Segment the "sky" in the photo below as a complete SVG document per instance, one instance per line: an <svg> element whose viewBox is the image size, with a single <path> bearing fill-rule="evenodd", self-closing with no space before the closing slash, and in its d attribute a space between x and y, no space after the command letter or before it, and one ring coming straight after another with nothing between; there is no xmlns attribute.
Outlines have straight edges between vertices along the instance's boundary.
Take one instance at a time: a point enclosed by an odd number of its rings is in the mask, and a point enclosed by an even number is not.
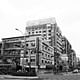
<svg viewBox="0 0 80 80"><path fill-rule="evenodd" d="M21 30L23 33L25 30L25 26L26 28L27 21L34 20L43 19L53 17L55 17L57 24L60 28L62 32L62 35L66 37L68 39L72 46L72 49L74 49L78 57L79 55L80 57L80 0L0 0L0 42L2 38L6 38L10 37L21 36L22 34L14 29L17 28Z"/></svg>

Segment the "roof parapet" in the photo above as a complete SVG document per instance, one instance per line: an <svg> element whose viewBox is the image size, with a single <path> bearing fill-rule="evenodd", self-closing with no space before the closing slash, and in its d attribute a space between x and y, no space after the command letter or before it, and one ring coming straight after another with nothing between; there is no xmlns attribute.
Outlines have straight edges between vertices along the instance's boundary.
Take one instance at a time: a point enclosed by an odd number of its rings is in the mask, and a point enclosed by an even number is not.
<svg viewBox="0 0 80 80"><path fill-rule="evenodd" d="M40 25L45 24L52 23L50 24L55 24L56 22L55 18L53 17L51 18L42 19L29 21L27 23L27 27L30 26Z"/></svg>

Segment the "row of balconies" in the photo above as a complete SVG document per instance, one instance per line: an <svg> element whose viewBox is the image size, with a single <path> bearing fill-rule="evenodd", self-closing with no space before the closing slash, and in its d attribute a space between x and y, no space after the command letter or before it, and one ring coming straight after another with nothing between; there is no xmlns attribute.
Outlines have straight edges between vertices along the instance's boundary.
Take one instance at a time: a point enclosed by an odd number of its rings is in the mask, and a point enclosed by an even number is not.
<svg viewBox="0 0 80 80"><path fill-rule="evenodd" d="M19 48L24 47L24 44L12 43L7 43L9 44L5 44L4 47L5 49L10 48ZM26 43L26 47L35 47L36 46L35 43Z"/></svg>
<svg viewBox="0 0 80 80"><path fill-rule="evenodd" d="M48 47L50 46L45 43L41 43L41 45L40 46L42 51L47 51L45 52L52 53L53 51L54 50L50 47Z"/></svg>
<svg viewBox="0 0 80 80"><path fill-rule="evenodd" d="M52 64L52 61L44 59L41 59L40 64L43 65Z"/></svg>
<svg viewBox="0 0 80 80"><path fill-rule="evenodd" d="M51 58L55 55L52 55L55 53L51 54L46 51L42 51L41 56L49 59L53 59Z"/></svg>

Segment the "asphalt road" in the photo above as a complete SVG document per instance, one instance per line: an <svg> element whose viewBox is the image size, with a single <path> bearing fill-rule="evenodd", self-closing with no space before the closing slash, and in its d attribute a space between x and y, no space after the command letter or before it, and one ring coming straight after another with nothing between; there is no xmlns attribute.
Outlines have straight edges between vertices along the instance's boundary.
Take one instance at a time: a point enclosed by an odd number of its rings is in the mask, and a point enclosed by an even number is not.
<svg viewBox="0 0 80 80"><path fill-rule="evenodd" d="M49 74L39 74L39 77L41 78L37 79L7 79L3 78L3 75L0 75L0 80L80 80L80 73L76 74L73 74L69 73L71 74L66 74L62 75L62 74L55 75L51 73L47 73Z"/></svg>

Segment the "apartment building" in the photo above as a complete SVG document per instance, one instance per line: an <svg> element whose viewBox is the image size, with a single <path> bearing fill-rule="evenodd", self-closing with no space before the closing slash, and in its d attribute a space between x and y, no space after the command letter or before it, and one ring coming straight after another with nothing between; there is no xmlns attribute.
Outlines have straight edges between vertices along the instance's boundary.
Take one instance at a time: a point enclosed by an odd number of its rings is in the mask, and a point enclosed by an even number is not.
<svg viewBox="0 0 80 80"><path fill-rule="evenodd" d="M62 48L62 54L67 54L67 40L63 35L62 40L62 46L63 50Z"/></svg>
<svg viewBox="0 0 80 80"><path fill-rule="evenodd" d="M54 59L55 65L58 65L59 59L59 57L62 53L62 34L60 29L57 25L55 18L46 18L48 19L44 19L29 21L27 22L26 31L26 35L31 35L40 34L43 38L44 41L48 44L54 48Z"/></svg>
<svg viewBox="0 0 80 80"><path fill-rule="evenodd" d="M0 42L0 56L1 54L2 46L2 42Z"/></svg>
<svg viewBox="0 0 80 80"><path fill-rule="evenodd" d="M53 55L54 51L53 47L50 46L43 42L44 43L41 42L42 40L41 36L38 34L39 35L35 35L25 36L25 40L24 41L24 36L15 37L7 38L3 38L2 41L4 43L3 47L2 51L3 49L2 53L3 51L3 55L6 60L10 62L14 62L20 64L21 66L24 65L25 67L29 67L28 63L32 64L31 65L31 67L35 67L39 66L41 68L45 68L47 64L48 65L52 65L54 62ZM41 50L42 46L47 47L43 50Z"/></svg>
<svg viewBox="0 0 80 80"><path fill-rule="evenodd" d="M40 67L42 68L45 68L47 65L54 65L54 48L48 44L46 44L46 42L44 42L44 40L37 38L38 41L37 42L38 42L39 46L38 46L39 48L36 49L39 51L39 60L40 62L38 62L40 66L41 65ZM38 58L38 57L37 58ZM38 59L37 59L38 60Z"/></svg>
<svg viewBox="0 0 80 80"><path fill-rule="evenodd" d="M53 19L51 18L52 19L47 19L37 20L31 21L29 22L28 20L26 30L26 35L31 35L40 34L43 38L43 40L48 42L48 44L52 45L51 41L52 37L51 38L52 34L52 30L54 30L51 28L54 28L56 22L54 18Z"/></svg>
<svg viewBox="0 0 80 80"><path fill-rule="evenodd" d="M74 50L73 51L72 47L70 43L67 39L67 38L63 36L62 39L62 49L63 47L62 53L67 55L68 57L68 65L71 70L75 67L76 67L77 64L76 59L76 54Z"/></svg>
<svg viewBox="0 0 80 80"><path fill-rule="evenodd" d="M71 50L71 53L69 55L69 59L68 63L69 61L69 66L71 70L75 68L76 68L77 64L77 59L76 61L77 57L76 59L76 54L74 50Z"/></svg>

